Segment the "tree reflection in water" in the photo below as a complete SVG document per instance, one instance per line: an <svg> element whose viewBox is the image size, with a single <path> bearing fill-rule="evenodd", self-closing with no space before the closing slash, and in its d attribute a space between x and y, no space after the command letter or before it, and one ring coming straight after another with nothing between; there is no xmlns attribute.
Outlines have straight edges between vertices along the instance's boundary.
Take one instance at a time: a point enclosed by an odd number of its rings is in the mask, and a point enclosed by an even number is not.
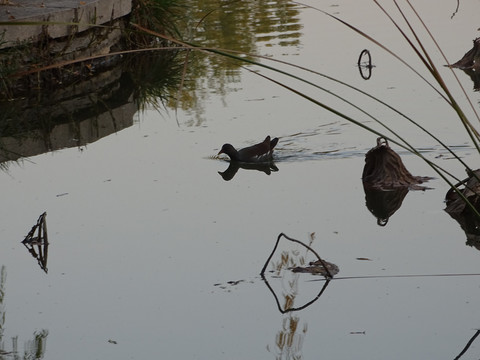
<svg viewBox="0 0 480 360"><path fill-rule="evenodd" d="M267 49L281 46L284 52L292 51L296 53L301 44L302 31L303 26L300 22L300 12L301 6L285 0L267 1L259 1L253 0L226 2L218 0L202 0L190 2L186 10L185 18L189 20L184 29L180 29L184 39L205 47L224 49L233 49L251 58L249 54L267 55L259 53L259 48L263 47ZM241 67L244 63L223 57L199 52L189 52L188 66L184 85L185 89L179 94L178 101L175 105L190 114L193 119L186 125L197 126L205 122L204 113L205 101L211 92L223 97L240 85Z"/></svg>

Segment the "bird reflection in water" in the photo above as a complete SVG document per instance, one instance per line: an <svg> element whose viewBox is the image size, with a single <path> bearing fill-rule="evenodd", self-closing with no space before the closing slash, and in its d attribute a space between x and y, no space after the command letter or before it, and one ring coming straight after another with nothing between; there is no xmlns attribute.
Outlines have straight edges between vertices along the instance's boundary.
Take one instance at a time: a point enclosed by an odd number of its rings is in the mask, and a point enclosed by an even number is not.
<svg viewBox="0 0 480 360"><path fill-rule="evenodd" d="M218 172L226 182L232 179L236 174L240 168L247 170L257 170L263 172L268 175L269 175L273 172L279 171L278 167L276 166L274 162L262 163L243 163L231 161L228 168L222 172Z"/></svg>

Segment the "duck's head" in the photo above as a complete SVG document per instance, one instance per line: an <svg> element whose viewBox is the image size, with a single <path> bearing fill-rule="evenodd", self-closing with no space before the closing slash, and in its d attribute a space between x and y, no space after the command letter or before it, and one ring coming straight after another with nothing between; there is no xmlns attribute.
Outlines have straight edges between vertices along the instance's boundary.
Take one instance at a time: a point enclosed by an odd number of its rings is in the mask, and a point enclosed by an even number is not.
<svg viewBox="0 0 480 360"><path fill-rule="evenodd" d="M221 149L217 155L224 154L229 155L236 152L235 148L230 144L226 143L228 144L224 144Z"/></svg>
<svg viewBox="0 0 480 360"><path fill-rule="evenodd" d="M232 161L239 161L239 158L237 150L230 144L224 144L221 149L217 155L224 154L228 155Z"/></svg>

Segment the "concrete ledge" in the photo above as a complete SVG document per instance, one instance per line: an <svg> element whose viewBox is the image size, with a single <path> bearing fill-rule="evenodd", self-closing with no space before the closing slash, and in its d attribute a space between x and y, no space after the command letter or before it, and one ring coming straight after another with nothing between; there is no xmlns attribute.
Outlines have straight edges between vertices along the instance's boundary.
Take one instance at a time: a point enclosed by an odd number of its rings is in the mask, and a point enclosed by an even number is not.
<svg viewBox="0 0 480 360"><path fill-rule="evenodd" d="M131 11L131 0L86 0L82 1L76 0L6 0L6 4L4 0L0 4L0 34L3 33L3 39L0 45L0 49L17 45L18 43L27 41L36 42L43 36L47 35L52 38L60 38L87 30L91 24L101 25L129 14ZM80 26L66 25L15 25L16 22L33 22L80 23Z"/></svg>

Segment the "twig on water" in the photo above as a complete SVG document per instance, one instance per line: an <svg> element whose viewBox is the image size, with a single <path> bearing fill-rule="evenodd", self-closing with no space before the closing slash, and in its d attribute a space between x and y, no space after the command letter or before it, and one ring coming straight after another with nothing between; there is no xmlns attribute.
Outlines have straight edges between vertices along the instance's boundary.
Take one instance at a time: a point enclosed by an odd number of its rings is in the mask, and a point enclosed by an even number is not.
<svg viewBox="0 0 480 360"><path fill-rule="evenodd" d="M480 333L480 330L477 330L476 332L468 342L464 348L460 353L454 360L457 360L461 358L459 357L462 357L470 347L476 338Z"/></svg>

